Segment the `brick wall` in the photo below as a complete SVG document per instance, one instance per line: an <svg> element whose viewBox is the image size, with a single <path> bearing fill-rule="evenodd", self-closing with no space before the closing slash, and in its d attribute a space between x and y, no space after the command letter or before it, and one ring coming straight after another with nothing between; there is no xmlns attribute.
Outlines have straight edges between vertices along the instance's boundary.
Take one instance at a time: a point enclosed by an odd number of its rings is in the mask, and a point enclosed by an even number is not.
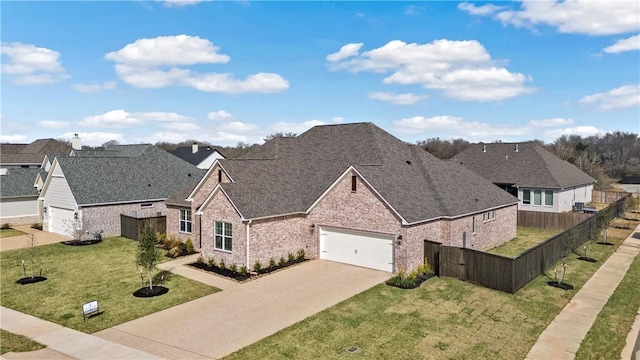
<svg viewBox="0 0 640 360"><path fill-rule="evenodd" d="M179 231L180 219L180 210L184 209L189 210L190 208L179 207L168 205L166 209L166 234L168 238L172 236L184 242L190 237L195 247L199 249L199 241L196 240L196 228L195 230L196 218L195 213L196 212L192 211L192 233L184 233Z"/></svg>
<svg viewBox="0 0 640 360"><path fill-rule="evenodd" d="M246 225L242 223L241 218L222 191L219 191L214 197L208 207L205 209L201 219L202 224L201 237L200 241L194 241L194 243L201 243L201 254L204 259L214 258L217 264L222 259L228 265L235 264L239 267L246 264ZM214 249L215 223L217 221L232 223L232 252ZM192 238L198 239L197 234Z"/></svg>
<svg viewBox="0 0 640 360"><path fill-rule="evenodd" d="M151 217L155 216L159 211L162 215L166 215L166 206L164 202L154 202L152 207L148 208L142 208L141 203L131 204L110 205L87 207L81 209L82 214L83 228L88 231L92 232L94 231L103 230L103 237L116 236L121 236L120 217L121 214L131 216L135 210L138 218ZM159 230L166 231L164 228Z"/></svg>
<svg viewBox="0 0 640 360"><path fill-rule="evenodd" d="M443 245L459 247L463 247L463 233L466 232L466 247L478 250L486 250L516 237L517 229L517 205L513 205L507 207L495 210L495 219L483 222L483 213L479 213L458 219L447 221L448 234L442 240ZM476 230L475 235L472 231L472 218L474 215L476 219Z"/></svg>

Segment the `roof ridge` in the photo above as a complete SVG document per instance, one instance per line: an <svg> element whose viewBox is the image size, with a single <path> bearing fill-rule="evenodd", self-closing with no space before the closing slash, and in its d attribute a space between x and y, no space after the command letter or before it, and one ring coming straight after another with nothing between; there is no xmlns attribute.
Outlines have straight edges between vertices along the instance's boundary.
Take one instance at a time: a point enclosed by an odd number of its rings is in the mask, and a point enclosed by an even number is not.
<svg viewBox="0 0 640 360"><path fill-rule="evenodd" d="M426 180L428 185L429 189L433 191L434 197L438 204L442 213L449 214L450 212L448 208L445 204L443 198L442 200L441 194L436 187L430 175L426 168L423 158L418 153L418 149L425 152L427 151L418 146L414 145L409 145L412 153L419 163L419 168Z"/></svg>

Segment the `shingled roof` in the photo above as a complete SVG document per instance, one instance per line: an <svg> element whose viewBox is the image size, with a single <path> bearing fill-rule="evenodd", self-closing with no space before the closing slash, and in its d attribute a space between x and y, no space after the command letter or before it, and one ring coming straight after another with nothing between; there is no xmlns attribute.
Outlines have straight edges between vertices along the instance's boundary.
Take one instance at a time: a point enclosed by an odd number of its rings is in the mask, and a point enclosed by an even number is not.
<svg viewBox="0 0 640 360"><path fill-rule="evenodd" d="M276 138L238 159L224 159L218 160L233 181L220 184L245 219L305 212L316 202L344 172L353 166L365 179L407 223L412 223L445 217L456 217L517 203L517 199L460 165L438 159L417 146L407 144L398 139L371 123L357 123L335 125L317 126L295 138Z"/></svg>
<svg viewBox="0 0 640 360"><path fill-rule="evenodd" d="M39 139L29 144L0 144L0 164L6 165L17 164L35 164L40 165L47 154L69 154L72 148L68 145L54 139Z"/></svg>
<svg viewBox="0 0 640 360"><path fill-rule="evenodd" d="M44 172L42 169L36 168L12 168L8 169L2 169L5 171L3 175L0 175L0 197L4 199L9 198L32 197L36 198L38 195L38 190L34 187L35 181L39 173Z"/></svg>
<svg viewBox="0 0 640 360"><path fill-rule="evenodd" d="M172 150L168 150L168 152L196 166L213 154L216 150L220 155L224 156L220 151L210 146L199 146L196 152L193 152L192 146L183 146Z"/></svg>
<svg viewBox="0 0 640 360"><path fill-rule="evenodd" d="M594 179L572 164L557 157L535 142L525 142L523 143L507 143L473 144L459 154L453 157L451 161L461 164L496 184L511 184L517 187L560 189L594 183Z"/></svg>
<svg viewBox="0 0 640 360"><path fill-rule="evenodd" d="M83 205L129 202L166 199L186 187L194 185L203 175L204 171L180 159L153 145L117 145L101 151L74 151L75 156L60 156L56 159L69 184L77 203Z"/></svg>

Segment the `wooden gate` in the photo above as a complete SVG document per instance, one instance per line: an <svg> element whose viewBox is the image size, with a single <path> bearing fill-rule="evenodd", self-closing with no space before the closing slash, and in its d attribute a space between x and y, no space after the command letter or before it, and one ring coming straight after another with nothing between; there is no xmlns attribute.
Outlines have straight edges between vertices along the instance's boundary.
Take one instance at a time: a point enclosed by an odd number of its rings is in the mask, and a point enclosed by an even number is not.
<svg viewBox="0 0 640 360"><path fill-rule="evenodd" d="M424 243L424 253L425 261L427 261L432 271L436 276L440 276L440 247L441 243L425 240Z"/></svg>
<svg viewBox="0 0 640 360"><path fill-rule="evenodd" d="M443 276L453 277L462 280L466 280L465 273L465 249L461 248L445 246L440 246L440 262L439 273Z"/></svg>

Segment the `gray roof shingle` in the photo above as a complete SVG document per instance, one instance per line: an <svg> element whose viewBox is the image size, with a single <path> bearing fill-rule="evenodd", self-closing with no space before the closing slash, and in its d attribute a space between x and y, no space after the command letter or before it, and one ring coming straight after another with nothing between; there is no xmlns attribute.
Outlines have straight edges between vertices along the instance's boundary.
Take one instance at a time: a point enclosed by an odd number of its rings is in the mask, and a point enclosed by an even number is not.
<svg viewBox="0 0 640 360"><path fill-rule="evenodd" d="M296 138L276 138L238 159L219 160L234 182L220 184L245 218L257 218L305 211L352 165L407 222L411 223L443 217L454 217L517 203L517 199L462 166L438 159L416 146L405 143L371 123L358 123L314 127Z"/></svg>
<svg viewBox="0 0 640 360"><path fill-rule="evenodd" d="M0 175L0 197L3 198L30 197L38 197L38 192L34 185L36 179L39 173L44 171L38 168L11 168L6 170L7 171L5 175Z"/></svg>
<svg viewBox="0 0 640 360"><path fill-rule="evenodd" d="M476 173L497 184L512 184L518 187L525 187L558 189L594 183L594 179L572 164L557 157L536 143L532 142L508 143L474 144L452 158L452 161L463 165Z"/></svg>
<svg viewBox="0 0 640 360"><path fill-rule="evenodd" d="M127 202L164 199L197 182L203 175L204 171L152 145L117 145L105 150L86 152L82 151L74 152L77 156L61 156L57 157L58 162L79 205Z"/></svg>
<svg viewBox="0 0 640 360"><path fill-rule="evenodd" d="M168 150L168 152L196 166L217 151L220 155L224 156L220 151L210 146L199 146L197 151L194 153L191 146L183 146L172 150Z"/></svg>
<svg viewBox="0 0 640 360"><path fill-rule="evenodd" d="M54 139L39 139L29 144L0 144L0 164L41 164L46 154L69 154L72 148L68 145Z"/></svg>

